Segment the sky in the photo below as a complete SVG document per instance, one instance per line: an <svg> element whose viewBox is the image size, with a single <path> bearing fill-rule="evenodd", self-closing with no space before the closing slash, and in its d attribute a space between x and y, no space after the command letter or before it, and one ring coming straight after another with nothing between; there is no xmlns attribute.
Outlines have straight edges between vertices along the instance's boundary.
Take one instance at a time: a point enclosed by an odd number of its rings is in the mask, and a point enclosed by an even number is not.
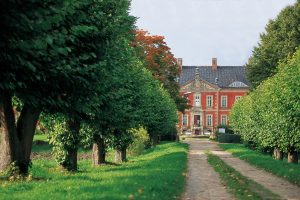
<svg viewBox="0 0 300 200"><path fill-rule="evenodd" d="M137 24L138 28L149 31L153 35L160 35L165 36L165 40L176 58L183 58L183 65L210 65L213 57L218 58L218 65L226 66L244 65L248 60L252 52L254 46L258 45L260 33L265 32L265 27L270 19L275 19L281 10L288 5L292 5L297 0L132 0L131 10L131 14L138 17Z"/></svg>

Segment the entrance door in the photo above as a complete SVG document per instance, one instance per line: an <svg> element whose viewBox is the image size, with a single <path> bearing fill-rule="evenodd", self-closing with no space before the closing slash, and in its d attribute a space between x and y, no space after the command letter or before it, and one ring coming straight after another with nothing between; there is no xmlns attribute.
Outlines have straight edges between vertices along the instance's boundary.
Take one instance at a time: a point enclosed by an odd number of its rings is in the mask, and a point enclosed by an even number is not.
<svg viewBox="0 0 300 200"><path fill-rule="evenodd" d="M194 115L194 124L196 127L200 127L202 123L201 122L201 115Z"/></svg>

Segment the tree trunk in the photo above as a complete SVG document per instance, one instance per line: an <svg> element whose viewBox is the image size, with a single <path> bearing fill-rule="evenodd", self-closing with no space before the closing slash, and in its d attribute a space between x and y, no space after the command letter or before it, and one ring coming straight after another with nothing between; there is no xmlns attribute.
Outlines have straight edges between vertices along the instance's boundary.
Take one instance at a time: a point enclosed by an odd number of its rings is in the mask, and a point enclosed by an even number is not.
<svg viewBox="0 0 300 200"><path fill-rule="evenodd" d="M62 167L66 169L68 171L77 171L78 168L77 163L77 157L79 138L78 140L79 136L80 124L79 120L73 118L69 118L67 122L67 129L73 134L76 139L75 140L71 146L67 151L67 153L65 161L62 165Z"/></svg>
<svg viewBox="0 0 300 200"><path fill-rule="evenodd" d="M0 171L2 171L6 169L10 164L12 161L12 157L10 148L9 135L7 125L5 118L3 104L0 99L0 148Z"/></svg>
<svg viewBox="0 0 300 200"><path fill-rule="evenodd" d="M104 140L103 138L99 138L93 145L93 153L92 158L93 166L97 166L105 163L105 156L106 156Z"/></svg>
<svg viewBox="0 0 300 200"><path fill-rule="evenodd" d="M283 160L283 152L278 149L279 148L274 148L273 155L276 160Z"/></svg>
<svg viewBox="0 0 300 200"><path fill-rule="evenodd" d="M152 147L155 147L158 143L159 145L159 137L157 135L153 135L151 138L151 143Z"/></svg>
<svg viewBox="0 0 300 200"><path fill-rule="evenodd" d="M176 136L176 142L180 142L180 138L178 134Z"/></svg>
<svg viewBox="0 0 300 200"><path fill-rule="evenodd" d="M23 107L19 118L16 125L15 120L15 115L12 104L12 98L8 94L1 96L1 101L0 105L1 109L0 113L1 123L1 130L3 130L1 134L1 141L5 145L4 148L1 148L1 165L3 169L10 163L14 163L18 168L18 173L22 175L27 175L30 162L30 157L32 145L33 138L37 123L41 110L34 107L25 103Z"/></svg>
<svg viewBox="0 0 300 200"><path fill-rule="evenodd" d="M64 164L63 162L62 167L68 171L77 171L78 167L77 169L77 156L78 148L73 148L75 149L69 149L67 152L66 158Z"/></svg>
<svg viewBox="0 0 300 200"><path fill-rule="evenodd" d="M293 163L298 164L298 158L299 160L298 156L298 152L294 150L292 150L288 152L288 161L289 163Z"/></svg>
<svg viewBox="0 0 300 200"><path fill-rule="evenodd" d="M32 148L32 144L34 135L36 128L36 127L41 111L30 106L26 105L24 105L19 118L17 122L17 130L18 138L21 144L21 154L22 155L18 156L21 160L17 161L20 171L21 174L27 174L28 172L28 168L31 162L30 157Z"/></svg>
<svg viewBox="0 0 300 200"><path fill-rule="evenodd" d="M160 144L161 140L161 135L156 136L158 137L157 145L158 144Z"/></svg>
<svg viewBox="0 0 300 200"><path fill-rule="evenodd" d="M116 149L115 154L115 162L125 162L127 161L126 154L126 148L121 148L123 149Z"/></svg>

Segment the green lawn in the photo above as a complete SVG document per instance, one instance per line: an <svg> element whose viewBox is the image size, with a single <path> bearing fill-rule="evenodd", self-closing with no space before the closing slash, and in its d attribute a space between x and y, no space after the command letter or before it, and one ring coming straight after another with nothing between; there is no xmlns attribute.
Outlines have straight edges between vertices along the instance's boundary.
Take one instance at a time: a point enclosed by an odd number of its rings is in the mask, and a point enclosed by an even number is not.
<svg viewBox="0 0 300 200"><path fill-rule="evenodd" d="M280 197L270 191L257 183L245 177L231 167L229 166L217 156L212 154L208 153L208 161L213 168L214 168L216 172L218 172L222 181L226 187L229 192L234 195L236 199L241 200L250 200L273 199L280 199Z"/></svg>
<svg viewBox="0 0 300 200"><path fill-rule="evenodd" d="M253 165L263 169L276 175L280 177L282 177L300 186L300 165L289 163L288 164L285 160L283 161L276 160L271 157L272 156L262 154L262 153L248 149L248 148L241 144L219 144L220 147L227 151L232 153L234 156L246 161Z"/></svg>
<svg viewBox="0 0 300 200"><path fill-rule="evenodd" d="M49 138L48 140L48 134L35 134L33 140L33 141L37 141L37 140L41 141L48 142Z"/></svg>
<svg viewBox="0 0 300 200"><path fill-rule="evenodd" d="M111 200L118 199L141 199L154 200L174 199L178 198L184 189L185 181L184 173L187 167L187 145L176 143L165 143L155 148L140 156L129 159L129 162L119 165L107 165L94 168L91 165L91 160L79 160L79 166L80 168L78 173L68 173L62 172L56 167L56 163L51 160L39 159L33 161L32 174L35 180L26 182L14 182L0 181L0 189L1 199L71 199L107 199Z"/></svg>

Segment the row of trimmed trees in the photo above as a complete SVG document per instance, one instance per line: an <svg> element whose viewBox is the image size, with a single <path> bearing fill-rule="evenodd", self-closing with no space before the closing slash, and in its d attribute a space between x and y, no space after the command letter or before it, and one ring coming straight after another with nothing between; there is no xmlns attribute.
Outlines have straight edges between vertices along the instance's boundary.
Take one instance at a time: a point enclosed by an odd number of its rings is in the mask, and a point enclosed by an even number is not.
<svg viewBox="0 0 300 200"><path fill-rule="evenodd" d="M252 56L247 66L247 72L248 78L252 85L253 89L250 94L235 104L230 115L230 121L233 128L236 132L242 136L243 140L259 148L274 152L275 159L283 159L284 154L288 154L288 161L298 163L298 154L300 151L300 122L299 118L300 102L300 95L299 91L300 85L300 34L299 30L300 20L300 2L299 0L293 5L291 5L282 10L275 20L270 20L266 27L266 32L261 35L259 45L254 48Z"/></svg>
<svg viewBox="0 0 300 200"><path fill-rule="evenodd" d="M137 48L133 43L135 36L134 26L135 18L129 15L130 0L66 0L62 1L54 0L39 1L33 0L18 1L11 0L0 3L1 28L0 33L0 69L0 170L13 163L18 169L18 173L26 175L31 161L30 157L34 133L41 115L53 136L51 141L55 147L59 164L68 170L77 170L77 152L81 141L87 138L93 142L94 158L93 164L100 164L105 161L105 141L110 141L119 153L121 160L126 158L126 149L132 141L130 130L142 127L146 127L154 146L157 141L158 135L174 132L175 126L177 120L176 109L179 105L166 90L174 83L179 70L172 73L167 71L168 62L160 61L159 66L166 69L161 76L155 76L147 62L141 54L141 48ZM172 56L168 48L164 55ZM175 83L173 90L178 91L178 87ZM172 65L176 59L172 58ZM169 81L163 82L165 78Z"/></svg>
<svg viewBox="0 0 300 200"><path fill-rule="evenodd" d="M275 159L283 159L283 153L288 155L288 162L298 163L298 154L300 151L300 100L300 51L299 49L291 60L286 64L281 65L277 74L262 83L252 92L241 100L237 102L231 112L230 118L231 124L235 131L241 135L244 141L254 143L253 145L273 150Z"/></svg>

